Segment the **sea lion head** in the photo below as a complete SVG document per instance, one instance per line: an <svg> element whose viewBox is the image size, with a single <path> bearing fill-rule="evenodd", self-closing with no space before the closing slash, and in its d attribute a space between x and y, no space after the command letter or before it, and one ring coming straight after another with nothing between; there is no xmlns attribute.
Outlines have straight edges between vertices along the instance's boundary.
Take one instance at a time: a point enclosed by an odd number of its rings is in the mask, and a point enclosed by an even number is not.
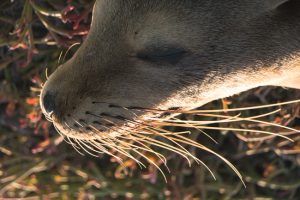
<svg viewBox="0 0 300 200"><path fill-rule="evenodd" d="M124 1L99 0L95 3L91 28L87 38L75 55L52 74L44 85L41 95L41 103L43 112L50 118L61 134L78 139L117 137L129 133L147 125L147 121L152 118L164 117L167 111L182 110L189 110L202 105L213 100L229 96L258 86L272 84L277 79L281 77L283 73L277 62L299 49L299 45L288 48L282 48L278 41L283 23L278 18L286 12L276 10L277 5L285 1L271 0L261 2L260 0L234 1L230 0L222 1L192 0L188 1L176 0L128 0Z"/></svg>

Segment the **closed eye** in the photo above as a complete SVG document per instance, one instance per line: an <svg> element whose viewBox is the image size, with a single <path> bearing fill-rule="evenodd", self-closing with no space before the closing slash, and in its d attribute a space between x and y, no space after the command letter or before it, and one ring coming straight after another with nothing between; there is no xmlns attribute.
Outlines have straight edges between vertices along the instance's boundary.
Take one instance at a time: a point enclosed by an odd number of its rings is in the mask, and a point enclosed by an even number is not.
<svg viewBox="0 0 300 200"><path fill-rule="evenodd" d="M179 62L187 52L187 51L181 48L176 48L170 47L172 48L155 48L148 50L149 49L140 52L136 54L136 57L142 60L150 62L166 62L171 64L175 64Z"/></svg>

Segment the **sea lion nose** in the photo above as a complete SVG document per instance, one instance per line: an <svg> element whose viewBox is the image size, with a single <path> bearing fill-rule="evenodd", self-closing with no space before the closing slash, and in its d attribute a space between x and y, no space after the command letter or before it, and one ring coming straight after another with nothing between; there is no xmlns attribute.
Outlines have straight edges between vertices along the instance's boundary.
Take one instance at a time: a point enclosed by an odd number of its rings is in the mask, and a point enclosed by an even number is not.
<svg viewBox="0 0 300 200"><path fill-rule="evenodd" d="M47 92L42 99L42 105L46 113L49 115L53 114L53 113L55 109L55 94L53 94L49 92Z"/></svg>

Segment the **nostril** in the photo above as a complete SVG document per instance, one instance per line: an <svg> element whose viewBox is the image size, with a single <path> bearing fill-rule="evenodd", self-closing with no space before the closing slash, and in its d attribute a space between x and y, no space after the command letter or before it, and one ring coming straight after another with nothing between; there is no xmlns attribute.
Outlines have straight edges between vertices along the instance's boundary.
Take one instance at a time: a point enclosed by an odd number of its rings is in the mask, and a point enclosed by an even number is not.
<svg viewBox="0 0 300 200"><path fill-rule="evenodd" d="M43 98L43 106L46 112L49 114L53 113L55 109L55 95L51 94L52 93L47 92Z"/></svg>

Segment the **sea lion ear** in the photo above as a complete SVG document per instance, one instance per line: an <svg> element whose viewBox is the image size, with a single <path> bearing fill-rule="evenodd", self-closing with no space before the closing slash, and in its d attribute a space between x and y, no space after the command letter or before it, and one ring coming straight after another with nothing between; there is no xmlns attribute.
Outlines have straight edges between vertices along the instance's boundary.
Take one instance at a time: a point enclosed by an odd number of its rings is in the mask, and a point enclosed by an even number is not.
<svg viewBox="0 0 300 200"><path fill-rule="evenodd" d="M292 0L264 0L262 3L266 4L265 5L268 9L269 10L273 10L277 8L283 4L289 1L294 1Z"/></svg>

